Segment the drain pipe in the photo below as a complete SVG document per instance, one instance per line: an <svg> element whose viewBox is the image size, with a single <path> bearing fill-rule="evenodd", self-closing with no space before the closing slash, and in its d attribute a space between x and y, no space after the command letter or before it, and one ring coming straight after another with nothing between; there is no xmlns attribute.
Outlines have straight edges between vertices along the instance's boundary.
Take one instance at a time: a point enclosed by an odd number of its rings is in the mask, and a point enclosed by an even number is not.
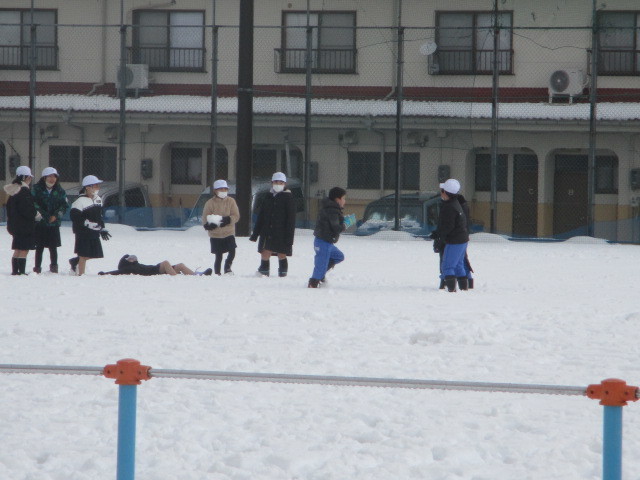
<svg viewBox="0 0 640 480"><path fill-rule="evenodd" d="M381 142L381 163L379 184L380 186L380 197L384 196L384 159L386 151L386 137L384 131L373 128L374 122L370 115L364 122L366 129L371 132L380 136Z"/></svg>
<svg viewBox="0 0 640 480"><path fill-rule="evenodd" d="M393 8L395 12L394 19L393 29L397 37L398 28L400 25L400 21L402 5L402 0L394 0L393 4ZM397 72L395 68L392 73L391 88L390 92L382 100L388 100L396 94L397 88ZM392 53L397 57L399 52L398 37L395 42L393 42L394 47Z"/></svg>
<svg viewBox="0 0 640 480"><path fill-rule="evenodd" d="M72 112L70 107L63 116L64 123L68 126L79 130L80 134L80 165L82 165L83 152L85 141L85 127L75 124L71 122Z"/></svg>

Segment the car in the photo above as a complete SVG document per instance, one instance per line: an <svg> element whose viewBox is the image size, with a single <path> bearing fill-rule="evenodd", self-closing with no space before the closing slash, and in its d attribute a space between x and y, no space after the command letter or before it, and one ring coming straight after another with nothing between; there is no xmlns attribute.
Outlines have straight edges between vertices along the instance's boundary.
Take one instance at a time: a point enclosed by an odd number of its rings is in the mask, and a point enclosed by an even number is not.
<svg viewBox="0 0 640 480"><path fill-rule="evenodd" d="M433 192L423 192L411 194L400 194L400 230L415 236L426 237L437 227L441 201L439 193ZM395 210L396 198L395 193L370 202L365 208L363 219L359 222L354 234L360 236L372 235L381 231L389 231L395 228Z"/></svg>
<svg viewBox="0 0 640 480"><path fill-rule="evenodd" d="M254 224L262 202L266 196L270 194L271 183L270 179L254 179L252 182L252 225ZM296 179L289 179L286 188L291 191L295 202L296 210L296 225L302 227L305 220L305 201L301 182ZM190 213L187 219L182 226L187 228L202 225L202 216L205 203L212 197L211 187L207 187L202 191ZM235 184L229 183L229 196L235 198L236 188Z"/></svg>
<svg viewBox="0 0 640 480"><path fill-rule="evenodd" d="M148 195L146 187L142 184L130 182L125 183L125 190L124 195L125 203L125 207L122 212L124 217L121 222L119 215L120 211L119 192L119 186L118 182L103 182L100 186L99 196L101 197L103 206L103 216L105 223L119 223L136 227L145 227L149 228L154 226L153 212ZM74 201L78 198L81 187L73 187L66 190L67 198L69 205L72 205ZM68 211L63 220L70 220Z"/></svg>

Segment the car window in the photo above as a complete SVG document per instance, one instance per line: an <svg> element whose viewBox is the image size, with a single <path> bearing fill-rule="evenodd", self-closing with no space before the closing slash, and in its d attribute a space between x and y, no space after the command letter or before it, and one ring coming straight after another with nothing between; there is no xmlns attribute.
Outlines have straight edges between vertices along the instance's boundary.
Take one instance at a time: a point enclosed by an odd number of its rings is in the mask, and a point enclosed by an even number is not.
<svg viewBox="0 0 640 480"><path fill-rule="evenodd" d="M144 194L140 188L133 188L125 191L125 205L128 207L135 207L133 208L145 207L146 205Z"/></svg>
<svg viewBox="0 0 640 480"><path fill-rule="evenodd" d="M114 194L108 195L107 197L102 199L103 201L103 208L107 208L117 206L119 206L119 197L117 193L117 192Z"/></svg>

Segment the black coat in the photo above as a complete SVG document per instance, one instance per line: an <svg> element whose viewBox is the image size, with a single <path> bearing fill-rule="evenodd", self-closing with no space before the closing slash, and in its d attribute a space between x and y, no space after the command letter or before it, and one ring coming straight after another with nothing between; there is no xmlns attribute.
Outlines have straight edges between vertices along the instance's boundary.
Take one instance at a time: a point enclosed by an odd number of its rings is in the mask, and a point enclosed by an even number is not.
<svg viewBox="0 0 640 480"><path fill-rule="evenodd" d="M293 196L290 190L285 190L279 193L267 195L261 204L254 229L251 238L258 239L258 251L269 250L275 253L280 253L288 256L292 256L292 246L294 242L295 224L296 211Z"/></svg>
<svg viewBox="0 0 640 480"><path fill-rule="evenodd" d="M70 215L72 222L72 228L73 232L77 237L84 238L91 238L95 239L100 238L100 232L89 228L85 224L86 220L95 223L104 229L105 225L102 216L102 203L101 198L97 195L91 198L85 195L80 195L71 206Z"/></svg>
<svg viewBox="0 0 640 480"><path fill-rule="evenodd" d="M6 204L7 214L7 230L13 236L30 236L34 235L36 223L35 218L37 213L32 195L28 186L15 184L10 184L5 187L5 191L9 196Z"/></svg>
<svg viewBox="0 0 640 480"><path fill-rule="evenodd" d="M325 198L321 201L321 206L314 231L314 236L329 243L336 243L339 239L340 234L345 230L344 219L341 208L336 201Z"/></svg>
<svg viewBox="0 0 640 480"><path fill-rule="evenodd" d="M127 254L120 259L117 270L106 272L102 272L99 274L108 275L140 275L145 276L160 275L159 264L151 265L140 264L137 260L133 262L128 260L129 255Z"/></svg>
<svg viewBox="0 0 640 480"><path fill-rule="evenodd" d="M447 200L442 202L440 212L437 233L440 239L446 244L460 244L469 242L469 234L467 228L467 220L462 207L459 202L457 196L452 196Z"/></svg>

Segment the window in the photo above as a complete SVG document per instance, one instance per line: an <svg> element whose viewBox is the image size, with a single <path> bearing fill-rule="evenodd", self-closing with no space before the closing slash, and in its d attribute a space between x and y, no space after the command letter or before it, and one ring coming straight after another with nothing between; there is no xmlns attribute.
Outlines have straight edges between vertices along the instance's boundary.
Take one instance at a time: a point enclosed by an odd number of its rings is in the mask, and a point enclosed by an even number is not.
<svg viewBox="0 0 640 480"><path fill-rule="evenodd" d="M595 193L604 194L618 194L618 158L611 156L596 156L595 175Z"/></svg>
<svg viewBox="0 0 640 480"><path fill-rule="evenodd" d="M31 62L31 11L27 10L0 10L0 68L9 69L29 69ZM57 32L57 14L56 10L34 10L33 23L37 25L35 30L36 38L36 49L35 56L37 69L57 69L58 61Z"/></svg>
<svg viewBox="0 0 640 480"><path fill-rule="evenodd" d="M380 153L376 152L349 152L348 157L348 173L347 188L360 189L380 189L380 175L381 171L380 158Z"/></svg>
<svg viewBox="0 0 640 480"><path fill-rule="evenodd" d="M139 10L134 12L133 45L131 55L132 63L148 64L150 71L204 71L204 11L151 11Z"/></svg>
<svg viewBox="0 0 640 480"><path fill-rule="evenodd" d="M356 48L355 31L356 19L355 12L323 12L310 12L309 20L312 31L311 60L313 73L356 73ZM307 22L307 12L283 12L282 48L275 51L279 61L280 72L291 73L302 73L306 72L307 38L306 28Z"/></svg>
<svg viewBox="0 0 640 480"><path fill-rule="evenodd" d="M255 148L253 151L252 174L254 178L270 178L274 172L278 171L277 162L277 155L278 151L276 149L266 148Z"/></svg>
<svg viewBox="0 0 640 480"><path fill-rule="evenodd" d="M6 180L6 147L5 147L4 143L0 142L0 180Z"/></svg>
<svg viewBox="0 0 640 480"><path fill-rule="evenodd" d="M83 147L83 153L82 168L83 176L90 174L95 175L102 180L107 181L116 181L117 169L117 149L114 147Z"/></svg>
<svg viewBox="0 0 640 480"><path fill-rule="evenodd" d="M72 182L76 183L80 181L80 148L76 146L49 146L49 165L57 169L59 176L61 182Z"/></svg>
<svg viewBox="0 0 640 480"><path fill-rule="evenodd" d="M493 13L487 12L438 12L437 17L436 42L438 47L433 60L437 65L437 73L442 74L491 74L494 60L493 49ZM500 73L513 73L512 26L512 12L498 12L499 36L498 57Z"/></svg>
<svg viewBox="0 0 640 480"><path fill-rule="evenodd" d="M202 185L202 148L171 148L171 180L172 184L194 185Z"/></svg>
<svg viewBox="0 0 640 480"><path fill-rule="evenodd" d="M419 190L420 170L420 154L416 152L411 153L402 153L401 178L401 189L408 190ZM396 171L395 153L387 152L384 157L384 189L395 189Z"/></svg>
<svg viewBox="0 0 640 480"><path fill-rule="evenodd" d="M599 49L598 68L598 73L606 75L640 75L640 36L638 30L640 26L640 12L612 12L598 12L598 23L600 28L598 32Z"/></svg>
<svg viewBox="0 0 640 480"><path fill-rule="evenodd" d="M221 146L216 146L216 165L215 172L213 172L212 164L213 160L211 154L211 148L207 148L207 160L208 184L212 184L217 179L228 179L228 153L225 147Z"/></svg>
<svg viewBox="0 0 640 480"><path fill-rule="evenodd" d="M475 191L491 191L491 154L476 154L475 161ZM499 154L497 161L497 172L496 187L497 191L507 191L508 167L508 156L505 154Z"/></svg>

